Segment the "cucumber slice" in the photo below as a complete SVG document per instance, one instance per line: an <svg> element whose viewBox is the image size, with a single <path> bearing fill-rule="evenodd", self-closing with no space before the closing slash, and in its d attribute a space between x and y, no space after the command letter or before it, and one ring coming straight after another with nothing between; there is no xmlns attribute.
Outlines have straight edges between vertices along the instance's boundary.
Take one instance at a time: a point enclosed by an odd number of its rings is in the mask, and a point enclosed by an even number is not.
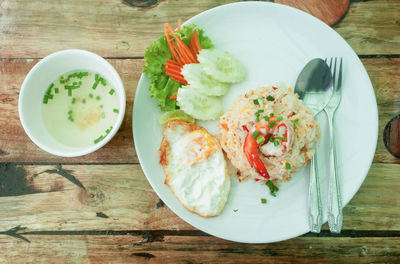
<svg viewBox="0 0 400 264"><path fill-rule="evenodd" d="M189 86L183 86L178 90L177 99L177 103L184 112L192 116L197 119L202 120L209 120L218 118L223 112L222 103L221 98L212 96L207 96L197 92Z"/></svg>
<svg viewBox="0 0 400 264"><path fill-rule="evenodd" d="M198 55L198 59L204 70L207 74L212 76L215 79L222 82L234 83L242 81L246 77L246 72L242 64L235 58L227 52L216 49L202 49Z"/></svg>
<svg viewBox="0 0 400 264"><path fill-rule="evenodd" d="M216 96L221 96L226 94L229 90L230 84L221 82L213 78L205 72L200 64L196 63L196 64L185 64L182 70L182 74L192 89L194 89L198 92L205 95Z"/></svg>

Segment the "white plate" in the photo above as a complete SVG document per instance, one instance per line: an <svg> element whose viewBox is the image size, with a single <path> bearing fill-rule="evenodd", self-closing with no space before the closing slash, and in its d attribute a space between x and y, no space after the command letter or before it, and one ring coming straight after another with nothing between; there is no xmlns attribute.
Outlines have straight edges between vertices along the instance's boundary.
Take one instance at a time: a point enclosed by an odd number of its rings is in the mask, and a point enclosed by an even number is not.
<svg viewBox="0 0 400 264"><path fill-rule="evenodd" d="M368 172L373 159L377 140L378 126L378 117L376 101L372 85L363 65L353 50L335 31L319 20L297 9L277 4L261 2L247 2L225 5L209 10L194 17L185 23L194 23L204 30L216 47L229 52L242 62L248 71L247 78L239 84L232 86L230 92L223 98L225 111L237 96L258 86L272 84L276 81L284 81L288 87L293 87L302 68L311 58L340 56L344 59L343 88L342 101L336 115L336 129L338 153L338 168L342 184L343 203L347 204L359 189ZM225 208L221 215L213 218L202 218L187 211L171 193L169 189L164 183L164 174L158 162L158 150L162 137L162 127L157 121L161 113L148 91L149 79L142 75L137 89L133 112L133 131L136 149L142 168L152 187L171 210L188 223L199 229L215 236L234 241L250 243L262 243L280 241L298 236L309 231L307 216L308 178L308 168L301 170L290 182L281 184L277 198L270 196L267 187L250 181L240 183L233 177L231 193ZM327 146L328 142L326 121L323 114L318 118L323 134L319 149L322 163L328 164ZM327 172L326 166L321 166L320 170L322 178ZM260 197L268 200L268 204L261 204ZM211 129L215 125L215 121L205 125ZM327 179L323 177L322 184L327 187ZM324 208L324 221L326 221L326 208ZM327 193L324 188L321 193Z"/></svg>

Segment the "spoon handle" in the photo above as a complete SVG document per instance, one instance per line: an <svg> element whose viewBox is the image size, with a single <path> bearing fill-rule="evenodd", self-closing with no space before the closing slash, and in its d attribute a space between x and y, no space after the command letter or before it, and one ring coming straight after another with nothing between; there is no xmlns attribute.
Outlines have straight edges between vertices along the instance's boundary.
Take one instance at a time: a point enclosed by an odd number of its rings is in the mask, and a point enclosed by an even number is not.
<svg viewBox="0 0 400 264"><path fill-rule="evenodd" d="M317 162L317 153L316 151L311 161L310 174L309 197L309 215L308 213L309 221L309 225L312 233L320 233L322 222L322 214L321 197L319 180L318 175L318 166L316 166Z"/></svg>
<svg viewBox="0 0 400 264"><path fill-rule="evenodd" d="M334 136L332 122L333 124L333 112L329 111L325 111L327 115L328 119L330 138L330 175L329 180L328 203L328 222L330 229L331 233L340 233L341 231L343 219L342 210L342 201L341 197L340 184L337 171L336 151L335 144L335 140Z"/></svg>

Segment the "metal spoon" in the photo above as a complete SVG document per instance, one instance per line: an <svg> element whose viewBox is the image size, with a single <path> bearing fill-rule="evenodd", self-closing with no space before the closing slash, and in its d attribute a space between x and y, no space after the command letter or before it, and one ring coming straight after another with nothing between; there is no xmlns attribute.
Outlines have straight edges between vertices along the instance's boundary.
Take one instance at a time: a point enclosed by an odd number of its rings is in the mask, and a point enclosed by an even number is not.
<svg viewBox="0 0 400 264"><path fill-rule="evenodd" d="M333 78L329 67L322 59L316 58L307 63L296 80L295 91L307 106L313 111L314 117L325 108L332 96L333 90ZM318 170L316 165L317 161L317 151L311 161L309 195L309 213L308 213L311 232L318 233L320 232L322 223L322 209L320 189Z"/></svg>

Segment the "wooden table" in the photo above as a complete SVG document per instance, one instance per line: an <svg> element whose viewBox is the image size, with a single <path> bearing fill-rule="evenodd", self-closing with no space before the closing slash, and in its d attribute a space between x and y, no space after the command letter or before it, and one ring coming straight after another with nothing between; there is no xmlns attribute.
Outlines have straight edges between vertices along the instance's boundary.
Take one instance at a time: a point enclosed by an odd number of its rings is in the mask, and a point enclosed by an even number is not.
<svg viewBox="0 0 400 264"><path fill-rule="evenodd" d="M132 1L133 7L116 0L80 1L46 0L40 1L0 0L0 217L0 263L84 263L88 262L123 263L300 263L400 263L400 161L387 152L382 141L382 131L385 124L400 111L400 0L353 1L346 16L333 28L344 37L360 57L368 72L374 87L379 109L379 136L375 158L368 175L360 190L344 210L344 225L341 235L330 234L326 224L320 234L309 234L279 243L253 245L230 242L210 236L190 226L168 209L151 188L140 167L132 139L131 114L135 91L144 63L143 56L145 48L162 34L162 23L187 19L207 9L235 1L225 0L200 0L196 1L168 0ZM31 68L43 57L53 52L70 48L90 50L106 58L118 71L125 85L127 97L127 109L124 121L117 135L106 146L92 154L76 158L62 158L48 154L32 143L23 130L18 117L18 94L24 78Z"/></svg>

